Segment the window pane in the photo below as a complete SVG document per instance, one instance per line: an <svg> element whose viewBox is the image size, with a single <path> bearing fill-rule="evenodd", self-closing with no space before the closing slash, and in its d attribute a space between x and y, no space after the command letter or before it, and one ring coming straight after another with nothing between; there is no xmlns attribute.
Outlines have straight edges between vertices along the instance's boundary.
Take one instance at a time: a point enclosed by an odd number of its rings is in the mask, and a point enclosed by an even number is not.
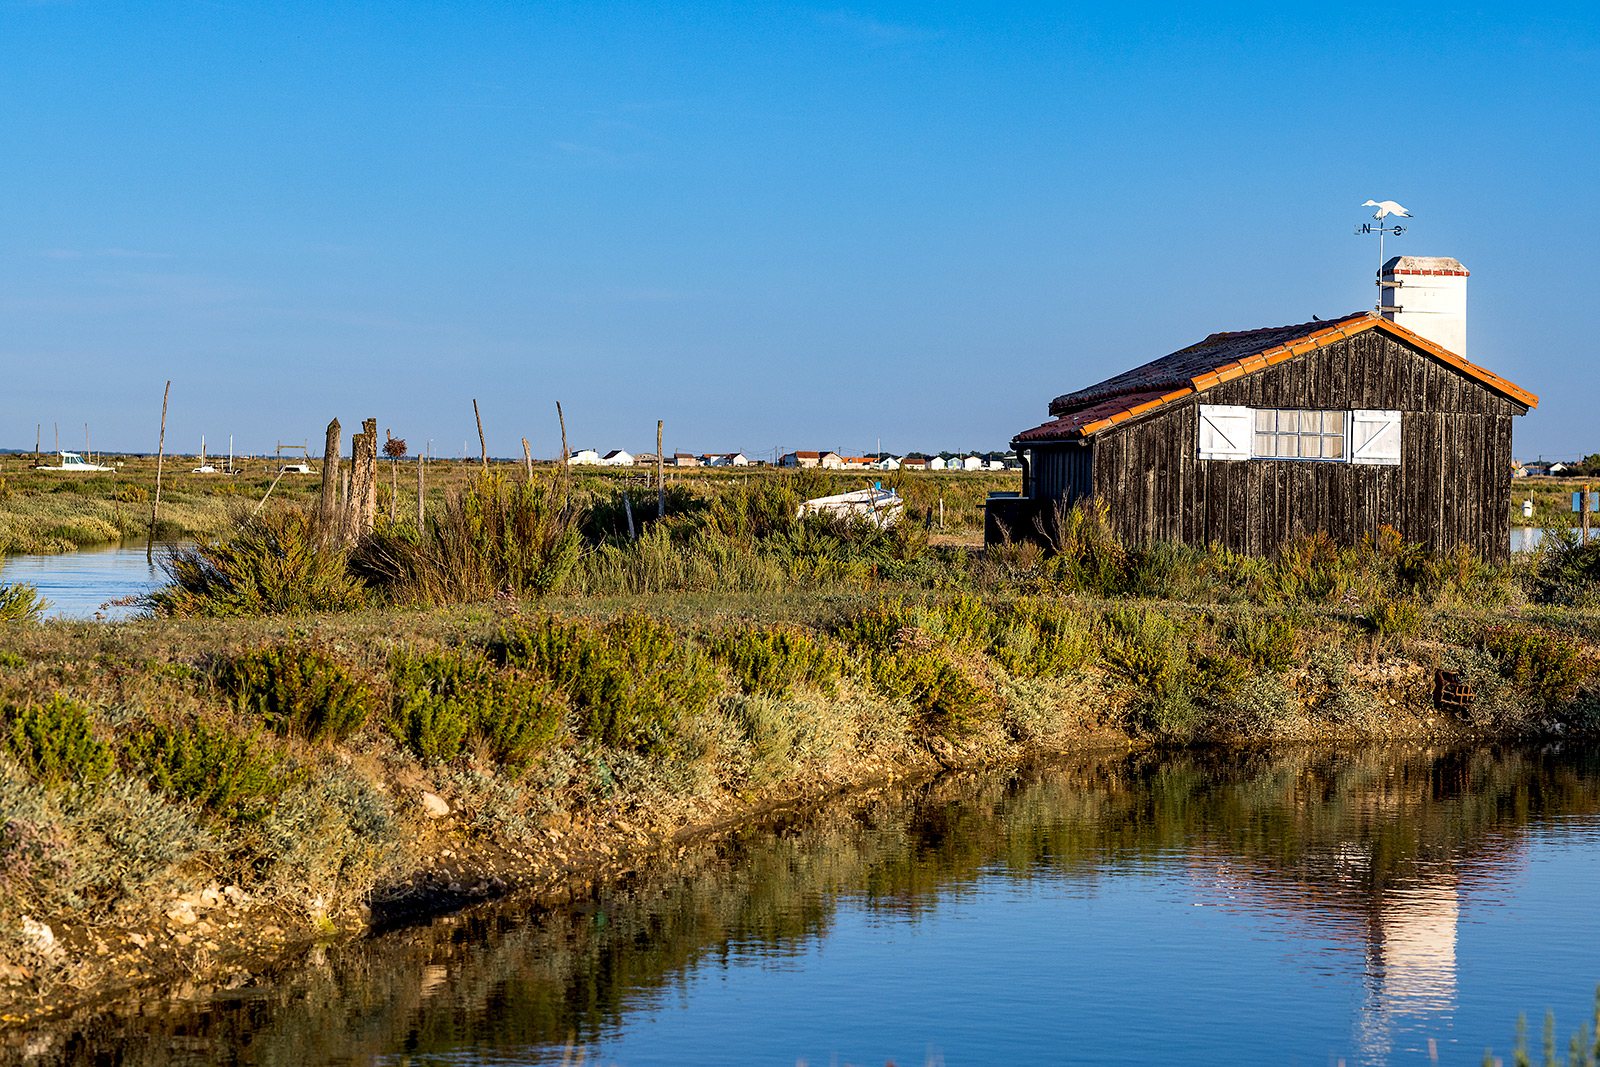
<svg viewBox="0 0 1600 1067"><path fill-rule="evenodd" d="M1270 433L1256 433L1255 438L1254 456L1267 459L1275 454L1275 436Z"/></svg>
<svg viewBox="0 0 1600 1067"><path fill-rule="evenodd" d="M1282 434L1278 436L1279 450L1278 455L1283 458L1299 458L1299 453L1298 445L1300 440L1299 436Z"/></svg>
<svg viewBox="0 0 1600 1067"><path fill-rule="evenodd" d="M1323 432L1329 434L1343 434L1344 428L1344 412L1323 412Z"/></svg>
<svg viewBox="0 0 1600 1067"><path fill-rule="evenodd" d="M1342 435L1338 436L1331 436L1324 438L1324 455L1329 458L1341 458L1344 453L1344 440Z"/></svg>
<svg viewBox="0 0 1600 1067"><path fill-rule="evenodd" d="M1321 458L1322 452L1321 446L1323 438L1313 435L1308 435L1300 438L1301 458Z"/></svg>
<svg viewBox="0 0 1600 1067"><path fill-rule="evenodd" d="M1320 412L1310 411L1301 411L1299 415L1299 428L1301 433L1320 433L1321 423Z"/></svg>
<svg viewBox="0 0 1600 1067"><path fill-rule="evenodd" d="M1269 432L1275 430L1275 411L1271 409L1257 409L1255 413L1255 430L1260 431L1265 431Z"/></svg>

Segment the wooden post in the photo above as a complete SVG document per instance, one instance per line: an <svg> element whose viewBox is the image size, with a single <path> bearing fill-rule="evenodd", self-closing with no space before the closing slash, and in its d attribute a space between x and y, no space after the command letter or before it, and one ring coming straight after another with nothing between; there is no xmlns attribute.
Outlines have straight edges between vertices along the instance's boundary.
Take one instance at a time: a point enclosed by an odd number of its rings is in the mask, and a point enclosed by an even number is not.
<svg viewBox="0 0 1600 1067"><path fill-rule="evenodd" d="M637 540L637 534L630 499L628 492L624 490L623 496L630 540Z"/></svg>
<svg viewBox="0 0 1600 1067"><path fill-rule="evenodd" d="M416 522L419 541L425 540L424 505L424 457L420 453L417 457L417 484L416 507Z"/></svg>
<svg viewBox="0 0 1600 1067"><path fill-rule="evenodd" d="M391 458L391 471L392 477L390 509L389 510L389 521L392 525L395 523L397 515L397 458Z"/></svg>
<svg viewBox="0 0 1600 1067"><path fill-rule="evenodd" d="M531 487L533 480L533 468L530 445L527 438L523 438L522 442L524 453L527 482Z"/></svg>
<svg viewBox="0 0 1600 1067"><path fill-rule="evenodd" d="M1585 483L1582 488L1582 495L1580 499L1581 515L1582 543L1586 545L1589 541L1590 523L1589 517L1590 499L1590 483Z"/></svg>
<svg viewBox="0 0 1600 1067"><path fill-rule="evenodd" d="M319 544L325 548L339 536L340 528L339 486L341 459L341 425L335 417L326 428L321 491L317 516L317 535Z"/></svg>
<svg viewBox="0 0 1600 1067"><path fill-rule="evenodd" d="M656 479L658 491L658 519L664 518L665 505L664 482L664 460L662 452L664 420L658 420L656 460Z"/></svg>
<svg viewBox="0 0 1600 1067"><path fill-rule="evenodd" d="M560 402L556 401L556 405L561 435L563 476L570 475L570 457L564 423L564 417Z"/></svg>
<svg viewBox="0 0 1600 1067"><path fill-rule="evenodd" d="M153 543L157 526L161 491L164 454L164 432L170 389L169 379L164 390L160 432L158 440L158 463L156 485L152 509L152 514L147 552L147 561L153 554Z"/></svg>
<svg viewBox="0 0 1600 1067"><path fill-rule="evenodd" d="M346 545L354 545L373 530L375 522L376 498L376 458L377 454L376 435L376 418L363 421L363 432L352 437L352 463L344 535Z"/></svg>
<svg viewBox="0 0 1600 1067"><path fill-rule="evenodd" d="M36 441L35 460L34 467L38 468L41 464L40 456L42 441L42 423L36 425Z"/></svg>
<svg viewBox="0 0 1600 1067"><path fill-rule="evenodd" d="M473 404L478 433L480 438L480 444L482 463L482 470L484 474L488 473L487 453L486 442L476 399L474 397Z"/></svg>

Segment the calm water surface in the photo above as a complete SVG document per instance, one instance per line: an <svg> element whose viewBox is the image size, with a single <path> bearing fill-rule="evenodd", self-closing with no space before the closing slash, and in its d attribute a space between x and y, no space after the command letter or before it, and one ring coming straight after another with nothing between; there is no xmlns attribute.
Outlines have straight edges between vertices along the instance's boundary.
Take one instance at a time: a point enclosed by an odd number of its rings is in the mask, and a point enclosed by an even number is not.
<svg viewBox="0 0 1600 1067"><path fill-rule="evenodd" d="M129 616L136 609L108 602L147 592L166 580L158 564L169 545L155 545L155 567L148 562L146 543L139 541L82 550L65 554L0 556L0 582L33 584L52 605L46 615L53 618L89 619L93 618L116 619Z"/></svg>
<svg viewBox="0 0 1600 1067"><path fill-rule="evenodd" d="M672 870L641 873L578 907L541 911L509 902L335 949L273 982L191 1003L154 999L30 1035L36 1062L385 1064L591 1064L1120 1064L1428 1064L1431 1038L1442 1063L1478 1065L1488 1044L1508 1060L1517 1013L1527 1012L1535 1048L1546 1008L1556 1010L1560 1048L1591 1012L1600 963L1600 749L1297 751L1267 755L1137 756L947 777L837 803L687 854Z"/></svg>

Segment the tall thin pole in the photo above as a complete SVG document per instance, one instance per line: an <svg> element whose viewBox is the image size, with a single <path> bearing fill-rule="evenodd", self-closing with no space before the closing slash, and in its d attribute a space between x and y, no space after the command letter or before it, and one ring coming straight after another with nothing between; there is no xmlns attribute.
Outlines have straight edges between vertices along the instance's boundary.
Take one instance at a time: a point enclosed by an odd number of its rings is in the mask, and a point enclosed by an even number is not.
<svg viewBox="0 0 1600 1067"><path fill-rule="evenodd" d="M562 467L564 476L570 476L570 457L564 421L564 416L560 402L556 401L556 405L561 436L562 454Z"/></svg>
<svg viewBox="0 0 1600 1067"><path fill-rule="evenodd" d="M147 563L153 562L153 543L157 525L162 483L162 476L164 456L164 434L170 388L169 379L164 390L160 430L158 441L158 462L156 483L147 549Z"/></svg>
<svg viewBox="0 0 1600 1067"><path fill-rule="evenodd" d="M417 455L417 484L416 507L416 519L419 542L423 539L424 527L424 473L425 459L423 455Z"/></svg>
<svg viewBox="0 0 1600 1067"><path fill-rule="evenodd" d="M480 443L482 463L482 469L484 474L488 473L487 455L486 442L479 412L478 403L474 397L473 404L478 433L480 438Z"/></svg>
<svg viewBox="0 0 1600 1067"><path fill-rule="evenodd" d="M658 490L658 519L664 518L665 505L664 486L664 458L662 453L664 420L658 420L657 434L656 465L656 478Z"/></svg>
<svg viewBox="0 0 1600 1067"><path fill-rule="evenodd" d="M531 456L531 450L528 438L523 438L522 442L524 454L527 482L531 487L533 480L533 466Z"/></svg>

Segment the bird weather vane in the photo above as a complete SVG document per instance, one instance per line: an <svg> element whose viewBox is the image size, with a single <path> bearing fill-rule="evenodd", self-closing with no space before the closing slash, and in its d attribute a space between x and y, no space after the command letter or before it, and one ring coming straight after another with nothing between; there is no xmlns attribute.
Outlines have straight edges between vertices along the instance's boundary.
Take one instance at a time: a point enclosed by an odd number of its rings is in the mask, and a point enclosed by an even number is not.
<svg viewBox="0 0 1600 1067"><path fill-rule="evenodd" d="M1355 230L1356 236L1376 233L1379 237L1380 256L1379 261L1379 277L1376 282L1381 292L1375 306L1378 313L1382 311L1382 289L1386 286L1381 277L1383 265L1385 261L1383 245L1385 236L1391 234L1398 236L1406 232L1406 228L1398 223L1388 226L1384 226L1384 220L1390 216L1410 218L1410 214L1404 207L1391 200L1379 201L1370 200L1361 206L1377 208L1373 216L1378 224L1366 223L1357 225Z"/></svg>

